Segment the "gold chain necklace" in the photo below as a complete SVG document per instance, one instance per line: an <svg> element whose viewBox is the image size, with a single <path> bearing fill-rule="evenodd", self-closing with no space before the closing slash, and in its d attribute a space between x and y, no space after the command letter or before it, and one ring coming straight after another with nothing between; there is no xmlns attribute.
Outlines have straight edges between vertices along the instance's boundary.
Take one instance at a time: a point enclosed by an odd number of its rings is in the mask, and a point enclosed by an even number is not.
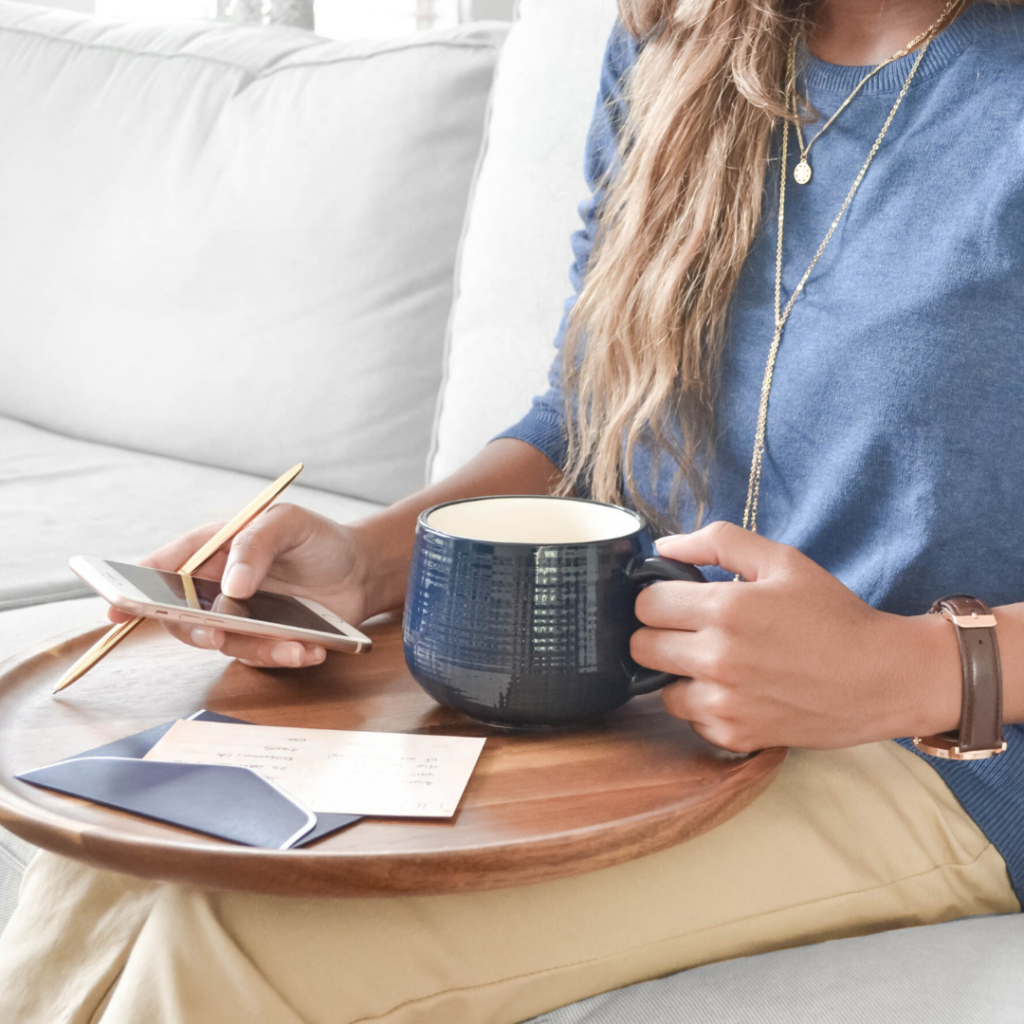
<svg viewBox="0 0 1024 1024"><path fill-rule="evenodd" d="M803 139L803 132L799 119L795 120L797 142L802 156L793 171L794 180L801 185L807 185L812 179L812 169L808 159L810 151L815 142L824 134L858 94L864 85L888 65L905 56L933 34L965 0L950 0L934 23L889 58L878 65L863 77L848 96L805 146ZM791 61L789 75L794 75L795 61ZM792 88L795 96L795 83L791 78L788 88ZM796 113L794 100L794 114Z"/></svg>
<svg viewBox="0 0 1024 1024"><path fill-rule="evenodd" d="M743 523L743 528L756 533L760 484L765 444L768 404L777 354L784 328L795 302L829 243L835 231L853 199L889 128L931 43L930 38L924 45L914 62L898 96L831 226L785 306L781 307L783 235L788 154L789 120L784 121L782 140L774 302L775 328L763 378ZM789 79L787 104L791 95L795 106L795 70L796 38L795 35L789 51L788 67Z"/></svg>

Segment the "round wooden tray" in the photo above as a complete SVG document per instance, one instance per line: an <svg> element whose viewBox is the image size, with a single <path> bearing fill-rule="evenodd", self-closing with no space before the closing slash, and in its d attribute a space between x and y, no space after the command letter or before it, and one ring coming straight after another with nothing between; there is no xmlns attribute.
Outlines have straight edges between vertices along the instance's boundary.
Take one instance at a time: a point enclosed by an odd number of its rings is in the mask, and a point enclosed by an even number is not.
<svg viewBox="0 0 1024 1024"><path fill-rule="evenodd" d="M101 634L98 630L31 648L0 666L0 824L34 844L95 865L144 877L271 894L352 896L447 893L525 884L602 868L660 850L704 832L741 810L767 786L787 754L778 748L739 758L704 743L683 723L665 714L658 694L638 698L594 724L572 732L510 733L479 726L434 703L408 675L402 654L400 622L386 618L367 626L375 647L366 655L331 654L324 665L312 670L264 672L182 645L148 622L77 683L56 698L50 693L64 670ZM449 821L367 819L308 848L279 852L233 845L28 785L13 776L202 708L261 724L483 736L488 740L456 816Z"/></svg>

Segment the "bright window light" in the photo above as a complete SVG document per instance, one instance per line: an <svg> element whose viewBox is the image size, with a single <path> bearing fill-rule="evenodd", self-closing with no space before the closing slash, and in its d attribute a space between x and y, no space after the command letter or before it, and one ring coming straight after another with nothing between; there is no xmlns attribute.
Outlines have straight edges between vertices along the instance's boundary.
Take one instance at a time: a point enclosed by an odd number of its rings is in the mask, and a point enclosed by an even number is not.
<svg viewBox="0 0 1024 1024"><path fill-rule="evenodd" d="M129 19L214 19L217 14L217 0L96 0L95 11L100 15Z"/></svg>
<svg viewBox="0 0 1024 1024"><path fill-rule="evenodd" d="M458 23L458 0L315 0L316 33L333 38L371 38L395 36L430 28L450 27Z"/></svg>
<svg viewBox="0 0 1024 1024"><path fill-rule="evenodd" d="M458 23L459 0L313 0L317 34L332 38L347 39L392 37L427 29L451 27ZM217 0L96 0L96 14L133 19L213 19L217 17Z"/></svg>

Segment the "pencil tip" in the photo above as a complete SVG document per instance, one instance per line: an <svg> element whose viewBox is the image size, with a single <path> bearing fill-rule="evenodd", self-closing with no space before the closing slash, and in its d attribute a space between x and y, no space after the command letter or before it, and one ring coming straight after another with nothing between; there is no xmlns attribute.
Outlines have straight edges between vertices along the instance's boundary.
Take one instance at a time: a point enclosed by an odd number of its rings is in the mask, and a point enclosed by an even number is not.
<svg viewBox="0 0 1024 1024"><path fill-rule="evenodd" d="M53 691L53 694L57 694L72 684L78 676L69 672L62 677Z"/></svg>

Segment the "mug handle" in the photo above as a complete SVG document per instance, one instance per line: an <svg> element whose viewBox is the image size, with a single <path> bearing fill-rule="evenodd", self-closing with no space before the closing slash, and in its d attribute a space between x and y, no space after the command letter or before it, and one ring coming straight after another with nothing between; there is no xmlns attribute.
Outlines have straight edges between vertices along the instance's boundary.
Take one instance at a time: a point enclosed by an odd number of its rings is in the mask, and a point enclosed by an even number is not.
<svg viewBox="0 0 1024 1024"><path fill-rule="evenodd" d="M695 565L660 556L651 556L635 559L626 570L627 577L637 587L637 594L645 585L659 581L706 582L706 577ZM630 697L651 693L675 681L681 677L671 674L637 666L630 680L629 689Z"/></svg>

